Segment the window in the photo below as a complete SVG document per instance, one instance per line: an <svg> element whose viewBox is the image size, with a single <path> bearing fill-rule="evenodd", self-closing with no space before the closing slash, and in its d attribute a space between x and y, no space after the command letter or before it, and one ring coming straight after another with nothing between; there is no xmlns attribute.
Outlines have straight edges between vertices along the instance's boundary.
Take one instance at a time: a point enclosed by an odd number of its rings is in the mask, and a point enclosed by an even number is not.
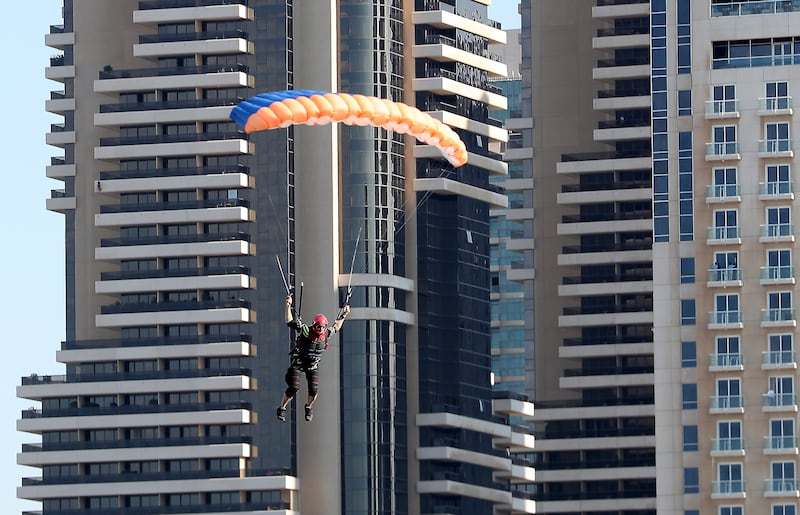
<svg viewBox="0 0 800 515"><path fill-rule="evenodd" d="M771 515L796 515L796 506L793 504L777 504L772 506Z"/></svg>
<svg viewBox="0 0 800 515"><path fill-rule="evenodd" d="M743 407L741 391L741 381L737 378L720 378L722 379L717 379L716 386L717 395L715 407L722 409L739 408Z"/></svg>
<svg viewBox="0 0 800 515"><path fill-rule="evenodd" d="M726 493L740 493L744 492L743 477L743 465L740 463L722 463L718 465L718 471L717 492L725 494Z"/></svg>
<svg viewBox="0 0 800 515"><path fill-rule="evenodd" d="M789 206L783 207L766 208L766 224L763 236L773 238L778 237L791 236L793 233L791 221L791 214Z"/></svg>
<svg viewBox="0 0 800 515"><path fill-rule="evenodd" d="M719 511L719 515L744 515L743 506L720 506Z"/></svg>
<svg viewBox="0 0 800 515"><path fill-rule="evenodd" d="M789 164L776 164L774 165L767 165L765 169L765 182L763 194L772 195L788 194L792 192L790 166Z"/></svg>
<svg viewBox="0 0 800 515"><path fill-rule="evenodd" d="M795 403L793 389L793 384L794 378L791 376L770 376L768 379L768 390L766 394L765 404L768 406L778 406L776 407L793 406Z"/></svg>
<svg viewBox="0 0 800 515"><path fill-rule="evenodd" d="M764 144L760 151L769 153L782 152L787 152L791 150L791 145L789 133L789 123L786 122L765 123L765 136Z"/></svg>
<svg viewBox="0 0 800 515"><path fill-rule="evenodd" d="M793 277L791 249L771 249L767 251L767 265L761 278L770 280L785 279L790 279Z"/></svg>
<svg viewBox="0 0 800 515"><path fill-rule="evenodd" d="M687 468L684 468L684 493L689 494L694 494L699 493L699 469L695 467L691 467Z"/></svg>
<svg viewBox="0 0 800 515"><path fill-rule="evenodd" d="M698 427L695 425L689 425L687 426L683 426L683 451L698 451Z"/></svg>
<svg viewBox="0 0 800 515"><path fill-rule="evenodd" d="M729 420L727 421L719 421L717 424L717 438L715 443L714 450L725 451L740 450L744 448L742 438L742 430L741 421L737 420Z"/></svg>
<svg viewBox="0 0 800 515"><path fill-rule="evenodd" d="M738 323L741 321L739 304L739 294L715 294L715 310L712 317L712 323L717 324L723 324Z"/></svg>
<svg viewBox="0 0 800 515"><path fill-rule="evenodd" d="M697 409L697 388L696 384L692 383L688 383L686 384L682 384L682 409Z"/></svg>
<svg viewBox="0 0 800 515"><path fill-rule="evenodd" d="M713 234L712 239L734 239L739 237L738 228L738 211L735 209L726 209L724 210L715 210L713 214L714 219Z"/></svg>
<svg viewBox="0 0 800 515"><path fill-rule="evenodd" d="M692 368L696 367L696 342L692 341L685 342L681 342L681 352L682 368Z"/></svg>
<svg viewBox="0 0 800 515"><path fill-rule="evenodd" d="M681 276L680 280L681 284L690 284L695 282L695 262L694 258L680 258L680 272Z"/></svg>
<svg viewBox="0 0 800 515"><path fill-rule="evenodd" d="M713 267L710 279L714 281L735 281L740 279L738 263L738 251L723 251L714 253L714 260Z"/></svg>
<svg viewBox="0 0 800 515"><path fill-rule="evenodd" d="M774 322L781 321L790 321L794 319L794 316L792 306L792 291L781 291L779 292L769 292L767 296L767 304L766 321Z"/></svg>
<svg viewBox="0 0 800 515"><path fill-rule="evenodd" d="M778 492L789 492L797 490L795 461L780 461L771 463L771 468L770 487L767 491Z"/></svg>
<svg viewBox="0 0 800 515"><path fill-rule="evenodd" d="M712 366L725 367L738 366L742 365L742 357L740 349L740 341L739 336L718 336L716 339L716 352L712 357Z"/></svg>
<svg viewBox="0 0 800 515"><path fill-rule="evenodd" d="M721 198L734 197L738 195L737 167L717 167L712 170L713 180L712 190L710 193L710 198Z"/></svg>
<svg viewBox="0 0 800 515"><path fill-rule="evenodd" d="M692 103L691 90L678 90L678 116L691 116L692 112Z"/></svg>
<svg viewBox="0 0 800 515"><path fill-rule="evenodd" d="M713 98L711 105L711 112L719 114L722 113L732 113L738 111L736 98L735 85L719 85L714 87L712 92Z"/></svg>
<svg viewBox="0 0 800 515"><path fill-rule="evenodd" d="M795 361L793 349L793 336L790 332L786 334L770 334L768 337L768 350L766 359L766 363L771 364L790 364Z"/></svg>
<svg viewBox="0 0 800 515"><path fill-rule="evenodd" d="M788 418L790 419L770 419L770 431L768 443L768 449L791 449L797 447L795 440L794 429L794 419Z"/></svg>
<svg viewBox="0 0 800 515"><path fill-rule="evenodd" d="M791 108L791 99L788 94L788 82L767 82L765 88L765 100L763 109L767 111L784 110Z"/></svg>
<svg viewBox="0 0 800 515"><path fill-rule="evenodd" d="M715 126L712 130L712 155L730 155L738 153L738 145L736 141L736 126L732 125L728 125L724 126Z"/></svg>
<svg viewBox="0 0 800 515"><path fill-rule="evenodd" d="M696 303L694 299L681 299L681 325L685 325L687 326L696 324Z"/></svg>

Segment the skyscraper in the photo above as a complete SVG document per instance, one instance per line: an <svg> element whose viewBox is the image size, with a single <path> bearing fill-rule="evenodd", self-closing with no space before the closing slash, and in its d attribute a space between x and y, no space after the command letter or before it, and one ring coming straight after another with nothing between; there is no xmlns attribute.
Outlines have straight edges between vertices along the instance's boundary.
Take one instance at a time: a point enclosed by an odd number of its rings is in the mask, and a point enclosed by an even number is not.
<svg viewBox="0 0 800 515"><path fill-rule="evenodd" d="M530 502L512 497L509 483L530 473L514 465L507 453L531 444L507 424L509 417L531 412L530 404L511 398L491 399L489 208L507 205L506 197L489 184L489 176L508 171L491 145L508 137L488 111L507 107L505 98L487 79L507 74L505 65L488 56L487 44L505 42L505 33L487 17L487 2L401 1L298 2L269 0L64 0L63 25L53 27L45 42L62 52L47 69L46 76L64 85L46 105L65 119L46 136L49 144L63 149L46 174L64 183L46 205L64 214L66 254L66 340L55 358L66 365L65 376L24 377L17 395L41 402L41 408L24 412L17 427L42 439L24 447L18 462L42 469L41 477L23 479L18 496L43 501L43 513L186 513L219 511L348 514L532 511ZM433 147L412 143L407 137L371 127L298 127L244 135L227 116L234 104L255 93L295 88L368 94L417 105L457 130L470 151L470 164L453 171ZM321 392L312 424L291 416L285 424L274 418L292 339L283 321L284 272L304 298L301 315L337 312L347 284L353 286L352 314L323 361Z"/></svg>
<svg viewBox="0 0 800 515"><path fill-rule="evenodd" d="M797 513L796 380L793 250L795 231L792 223L794 154L791 135L797 128L792 106L797 74L800 9L796 2L653 0L523 0L523 33L530 22L531 42L524 47L531 67L523 66L523 80L532 87L536 327L535 368L537 512L551 514L793 514Z"/></svg>

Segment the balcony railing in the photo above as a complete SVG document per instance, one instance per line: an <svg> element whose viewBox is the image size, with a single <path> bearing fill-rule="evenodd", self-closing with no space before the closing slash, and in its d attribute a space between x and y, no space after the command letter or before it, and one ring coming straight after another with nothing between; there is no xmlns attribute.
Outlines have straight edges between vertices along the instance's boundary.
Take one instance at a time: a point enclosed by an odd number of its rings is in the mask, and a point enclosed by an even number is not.
<svg viewBox="0 0 800 515"><path fill-rule="evenodd" d="M737 226L725 226L723 227L713 227L707 228L707 240L735 240L740 238L740 228Z"/></svg>
<svg viewBox="0 0 800 515"><path fill-rule="evenodd" d="M722 369L725 368L741 368L744 364L743 354L739 353L716 353L710 355L709 367Z"/></svg>
<svg viewBox="0 0 800 515"><path fill-rule="evenodd" d="M725 283L732 282L736 283L741 281L741 273L739 268L715 268L707 270L707 282L716 283Z"/></svg>
<svg viewBox="0 0 800 515"><path fill-rule="evenodd" d="M727 100L711 100L705 102L705 110L706 118L716 118L739 117L739 103L738 99L729 99Z"/></svg>
<svg viewBox="0 0 800 515"><path fill-rule="evenodd" d="M794 278L793 270L793 266L790 265L786 266L769 266L760 268L760 279L764 281L776 281L789 280Z"/></svg>
<svg viewBox="0 0 800 515"><path fill-rule="evenodd" d="M762 315L761 320L764 322L779 322L794 321L795 319L794 309L790 308L768 308L761 310Z"/></svg>
<svg viewBox="0 0 800 515"><path fill-rule="evenodd" d="M248 5L248 0L153 0L151 1L143 1L139 2L138 9L143 10L177 8L203 6L209 6L233 4Z"/></svg>
<svg viewBox="0 0 800 515"><path fill-rule="evenodd" d="M793 185L792 181L773 181L769 182L759 182L759 196L764 197L778 197L793 194Z"/></svg>
<svg viewBox="0 0 800 515"><path fill-rule="evenodd" d="M719 201L732 200L739 200L739 188L737 184L726 184L720 185L716 184L714 185L708 185L706 191L707 199Z"/></svg>
<svg viewBox="0 0 800 515"><path fill-rule="evenodd" d="M763 395L763 401L762 406L765 407L779 408L792 407L796 405L795 393L781 393L769 392Z"/></svg>
<svg viewBox="0 0 800 515"><path fill-rule="evenodd" d="M787 494L792 493L796 494L798 490L797 478L771 478L765 480L765 493L780 494Z"/></svg>
<svg viewBox="0 0 800 515"><path fill-rule="evenodd" d="M762 359L761 361L762 365L791 365L796 364L796 360L795 351L791 350L784 350L782 351L768 351L762 352Z"/></svg>
<svg viewBox="0 0 800 515"><path fill-rule="evenodd" d="M742 322L741 311L737 310L733 311L715 311L709 312L709 324L715 325L738 324Z"/></svg>
<svg viewBox="0 0 800 515"><path fill-rule="evenodd" d="M719 481L712 481L712 493L715 494L725 495L744 494L745 490L745 480L721 480Z"/></svg>
<svg viewBox="0 0 800 515"><path fill-rule="evenodd" d="M727 438L718 438L712 439L712 445L711 447L712 451L722 452L741 451L745 449L745 444L743 438L739 437L731 437Z"/></svg>
<svg viewBox="0 0 800 515"><path fill-rule="evenodd" d="M760 237L765 238L780 238L793 236L793 224L785 223L778 224L760 224Z"/></svg>
<svg viewBox="0 0 800 515"><path fill-rule="evenodd" d="M764 437L764 449L769 450L784 450L795 449L798 447L797 443L797 439L793 434L788 436L770 436Z"/></svg>
<svg viewBox="0 0 800 515"><path fill-rule="evenodd" d="M758 110L762 113L782 112L792 110L792 96L784 96L782 97L763 97L758 99ZM799 6L800 2L798 2Z"/></svg>
<svg viewBox="0 0 800 515"><path fill-rule="evenodd" d="M772 14L792 12L800 12L800 0L775 0L753 1L740 1L736 2L724 3L716 3L711 5L711 17L737 16L763 14Z"/></svg>
<svg viewBox="0 0 800 515"><path fill-rule="evenodd" d="M734 156L740 154L739 145L737 142L710 142L706 144L706 156L711 157Z"/></svg>
<svg viewBox="0 0 800 515"><path fill-rule="evenodd" d="M723 396L711 396L711 409L739 409L744 408L743 396L739 395L727 395Z"/></svg>
<svg viewBox="0 0 800 515"><path fill-rule="evenodd" d="M771 139L759 140L759 153L766 154L772 154L787 153L793 150L792 140L787 138L785 139Z"/></svg>

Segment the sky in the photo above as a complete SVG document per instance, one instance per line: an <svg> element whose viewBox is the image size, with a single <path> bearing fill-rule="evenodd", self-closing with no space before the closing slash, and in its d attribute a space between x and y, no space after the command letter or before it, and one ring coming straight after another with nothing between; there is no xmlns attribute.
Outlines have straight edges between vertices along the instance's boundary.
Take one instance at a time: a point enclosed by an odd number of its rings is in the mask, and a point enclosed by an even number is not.
<svg viewBox="0 0 800 515"><path fill-rule="evenodd" d="M8 23L0 33L0 41L6 73L0 84L0 98L6 98L4 110L6 122L0 125L0 160L9 193L0 207L0 216L6 237L5 252L0 252L0 276L9 293L0 312L5 344L9 348L0 364L0 397L3 417L0 426L0 499L15 500L4 504L9 513L40 509L40 504L16 499L16 490L23 477L40 476L40 470L16 465L16 458L23 443L37 442L39 437L15 431L22 410L36 404L16 397L16 389L22 377L32 374L64 374L63 366L55 361L55 354L65 336L64 321L64 215L45 210L45 202L50 190L62 188L62 182L46 178L45 169L51 157L64 155L62 149L45 145L45 136L51 123L59 123L64 119L45 112L45 102L51 91L62 90L61 84L44 78L44 71L56 50L45 46L44 39L51 25L61 25L61 0L37 0L33 16L28 3L4 1L0 11L3 19L18 20L25 19L25 23ZM496 0L489 8L490 18L501 23L504 29L520 28L517 0Z"/></svg>

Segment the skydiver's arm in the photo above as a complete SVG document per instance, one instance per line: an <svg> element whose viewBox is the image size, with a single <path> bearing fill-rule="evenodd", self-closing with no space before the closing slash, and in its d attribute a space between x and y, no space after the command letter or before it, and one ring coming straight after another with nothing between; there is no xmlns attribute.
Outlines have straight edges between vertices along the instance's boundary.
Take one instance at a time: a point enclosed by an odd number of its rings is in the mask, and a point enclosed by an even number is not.
<svg viewBox="0 0 800 515"><path fill-rule="evenodd" d="M288 326L292 327L296 325L293 314L292 309L292 296L288 295L285 300L285 321Z"/></svg>
<svg viewBox="0 0 800 515"><path fill-rule="evenodd" d="M333 329L338 332L341 328L344 322L345 318L349 315L350 309L349 305L346 305L343 309L342 313L336 320L333 326Z"/></svg>

